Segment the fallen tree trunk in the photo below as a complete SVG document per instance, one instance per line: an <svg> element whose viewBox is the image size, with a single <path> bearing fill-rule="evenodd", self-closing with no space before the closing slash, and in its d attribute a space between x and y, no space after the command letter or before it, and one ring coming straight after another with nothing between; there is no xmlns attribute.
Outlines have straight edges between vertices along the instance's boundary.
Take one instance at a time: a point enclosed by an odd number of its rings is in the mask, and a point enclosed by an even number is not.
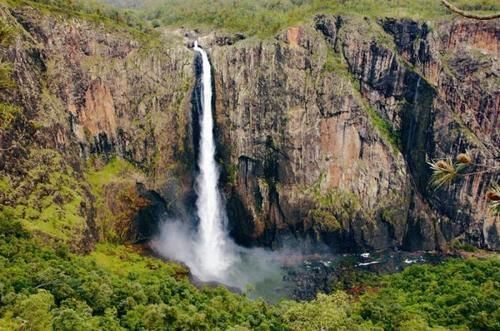
<svg viewBox="0 0 500 331"><path fill-rule="evenodd" d="M496 13L488 15L479 15L469 12L460 9L455 6L447 1L448 0L441 0L444 5L445 6L451 11L455 13L464 17L473 19L482 20L487 20L500 18L500 13Z"/></svg>

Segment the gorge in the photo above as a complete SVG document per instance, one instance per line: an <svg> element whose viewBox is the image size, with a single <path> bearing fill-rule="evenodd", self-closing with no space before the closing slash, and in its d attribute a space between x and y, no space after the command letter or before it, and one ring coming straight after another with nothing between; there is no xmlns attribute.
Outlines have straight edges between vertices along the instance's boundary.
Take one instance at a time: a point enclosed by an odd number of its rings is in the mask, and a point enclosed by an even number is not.
<svg viewBox="0 0 500 331"><path fill-rule="evenodd" d="M311 309L327 299L326 307L344 307L338 290L346 290L354 305L341 314L380 306L366 298L379 292L359 280L369 271L375 274L411 269L391 276L399 291L416 290L401 279L419 276L426 291L446 277L427 278L429 268L461 277L440 260L460 256L479 256L479 262L457 262L462 271L480 267L479 280L494 274L499 243L500 219L491 207L491 191L500 180L500 102L498 52L500 30L498 20L466 19L434 6L415 14L423 2L405 0L398 10L376 11L380 3L363 0L360 9L350 2L335 2L341 9L316 1L268 1L216 2L213 10L200 5L199 14L187 16L183 1L172 0L179 10L147 12L135 20L133 11L87 7L79 2L11 0L0 2L0 268L15 273L18 264L36 255L36 263L27 265L19 279L1 273L0 328L9 315L2 310L46 289L54 298L53 307L80 308L68 298L78 295L92 308L89 316L116 316L128 330L148 321L130 322L134 317L161 311L163 322L186 319L185 330L202 324L227 329L232 318L241 318L248 330L292 316L258 301L245 300L216 286L222 283L253 299L263 297L277 303L282 297L311 300ZM433 166L439 159L461 167L458 156L465 158L470 171L457 174L449 184L435 187ZM398 329L382 317L360 313L355 323L382 323L385 329ZM225 313L231 297L254 314ZM412 306L409 297L394 296L386 307ZM479 317L463 322L494 330L493 317L485 322ZM421 313L430 326L453 326L444 313L438 323ZM493 281L484 281L480 292L469 286L470 293L487 293ZM86 274L77 283L66 278L82 270ZM247 24L260 21L286 23L253 27ZM483 311L494 311L495 304L485 299ZM399 314L389 322L404 330ZM81 269L71 266L72 260L85 265ZM241 14L243 23L228 20ZM306 306L294 306L298 312L307 312ZM12 317L24 310L12 308ZM321 291L332 295L315 298Z"/></svg>
<svg viewBox="0 0 500 331"><path fill-rule="evenodd" d="M478 163L495 166L498 154L498 91L494 86L498 71L493 54L498 44L496 23L489 21L456 20L429 24L405 19L375 20L317 14L313 22L282 30L274 39L262 40L217 32L196 36L211 51L215 89L215 137L231 237L244 246L278 247L285 241L295 238L324 243L337 252L395 249L416 250L444 250L455 238L478 247L493 249L498 247L498 218L489 212L484 194L498 179L498 173L469 175L451 186L432 191L428 185L431 174L427 161L468 151ZM2 134L2 170L14 189L2 197L5 204L20 194L32 198L44 193L22 188L23 174L30 172L45 152L59 155L61 172L72 178L84 176L86 160L105 163L117 155L137 167L127 186L139 181L162 201L170 217L186 216L185 206L192 205L195 151L192 120L193 58L185 43L196 31L165 31L166 46L150 45L140 39L124 42L125 34L107 33L105 27L95 29L92 23L42 15L30 7L2 8L2 16L22 32L19 41L3 48L4 58L11 63L18 89L2 91L4 100L31 109ZM75 242L90 247L98 239L99 226L106 218L84 182L76 184L81 207L69 210L78 226L67 228ZM149 225L134 224L128 239L146 240L158 225L152 218ZM49 226L42 222L31 222L24 209L18 209L28 224L43 231ZM65 204L75 200L68 198L58 207L66 214ZM108 196L103 203L116 204Z"/></svg>

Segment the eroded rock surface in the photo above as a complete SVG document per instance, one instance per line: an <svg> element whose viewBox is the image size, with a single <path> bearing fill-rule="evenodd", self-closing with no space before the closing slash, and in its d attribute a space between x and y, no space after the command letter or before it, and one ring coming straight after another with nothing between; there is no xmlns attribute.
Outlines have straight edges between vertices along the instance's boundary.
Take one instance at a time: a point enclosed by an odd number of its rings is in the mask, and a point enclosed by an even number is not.
<svg viewBox="0 0 500 331"><path fill-rule="evenodd" d="M499 219L489 212L484 195L489 186L499 180L499 174L482 172L462 178L449 187L435 191L429 188L430 171L427 161L469 151L476 163L496 167L500 153L499 106L498 23L457 20L446 22L419 22L386 18L376 21L364 18L318 15L311 23L286 29L272 39L260 40L240 35L213 33L203 36L187 33L208 48L214 71L218 149L232 235L242 244L278 246L296 238L327 244L334 251L348 251L396 249L421 250L446 249L446 244L457 237L483 248L499 249ZM24 165L37 163L33 151L52 150L62 157L65 171L84 182L86 163L96 158L107 161L117 154L141 169L148 194L160 194L152 200L175 204L190 195L195 164L196 118L192 118L195 78L195 57L177 31L166 31L163 39L128 33L76 19L44 15L34 9L0 7L1 16L20 31L13 44L0 46L1 57L11 63L17 88L0 92L3 101L21 106L24 116L0 134L0 170L14 188L32 171ZM80 216L88 221L80 232L84 243L97 240L95 200L84 183ZM0 195L1 204L12 205L17 197ZM23 185L21 195L30 195L33 188Z"/></svg>
<svg viewBox="0 0 500 331"><path fill-rule="evenodd" d="M498 249L498 220L488 210L484 195L489 186L498 181L498 173L469 175L446 189L434 191L429 188L430 171L427 161L469 151L478 163L498 167L498 116L499 94L495 84L498 79L498 59L492 52L498 43L498 29L493 22L462 21L439 23L431 27L426 23L389 19L376 22L358 18L335 17L319 15L312 25L289 28L272 41L242 41L230 47L213 48L212 55L215 71L219 133L229 180L228 208L235 236L243 243L261 242L271 244L290 235L307 234L320 237L333 247L345 250L401 248L416 250L444 249L447 241L459 236L478 246Z"/></svg>

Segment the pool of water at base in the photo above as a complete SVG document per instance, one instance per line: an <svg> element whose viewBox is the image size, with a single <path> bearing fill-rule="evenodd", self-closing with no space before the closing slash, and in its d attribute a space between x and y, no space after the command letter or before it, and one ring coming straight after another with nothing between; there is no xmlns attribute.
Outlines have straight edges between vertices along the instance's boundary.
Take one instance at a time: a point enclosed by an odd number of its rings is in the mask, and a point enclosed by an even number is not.
<svg viewBox="0 0 500 331"><path fill-rule="evenodd" d="M247 286L244 291L251 299L261 298L268 302L275 303L283 299L308 300L313 299L319 293L331 293L336 287L339 281L345 281L345 274L352 275L359 271L364 271L376 274L392 273L401 271L405 268L414 264L431 263L438 263L443 260L443 256L435 253L421 252L390 251L390 252L352 254L312 255L288 258L277 258L271 263L277 263L280 267L273 266L274 272L265 274L262 279Z"/></svg>

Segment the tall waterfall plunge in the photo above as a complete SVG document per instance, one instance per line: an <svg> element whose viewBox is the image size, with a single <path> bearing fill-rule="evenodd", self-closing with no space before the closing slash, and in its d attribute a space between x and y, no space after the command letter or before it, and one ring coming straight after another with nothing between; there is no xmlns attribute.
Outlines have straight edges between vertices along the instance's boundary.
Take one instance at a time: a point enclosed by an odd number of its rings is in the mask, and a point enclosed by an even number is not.
<svg viewBox="0 0 500 331"><path fill-rule="evenodd" d="M230 279L235 274L231 270L235 263L239 261L238 247L229 237L226 230L226 223L227 219L221 195L218 189L219 171L215 158L216 149L213 132L212 95L212 87L211 66L206 52L195 41L194 51L200 54L202 62L200 93L201 99L201 112L199 119L198 173L195 182L195 188L197 195L195 214L199 222L196 230L191 227L193 222L183 219L168 219L163 223L159 237L152 241L152 246L159 254L184 263L189 267L193 275L203 281L216 281L237 286Z"/></svg>
<svg viewBox="0 0 500 331"><path fill-rule="evenodd" d="M197 73L198 83L193 94L197 107L198 126L193 130L197 140L198 172L195 179L195 187L197 198L195 205L179 206L178 218L165 218L160 227L160 232L150 243L152 248L160 255L170 259L182 262L188 267L195 278L204 282L216 282L244 290L250 298L260 297L276 302L283 298L290 298L297 294L312 293L317 289L323 289L326 284L326 269L336 268L337 258L329 254L329 248L306 239L289 237L277 251L257 247L247 248L239 246L231 239L226 230L226 215L222 196L218 190L219 170L215 158L216 149L213 132L214 126L212 103L213 91L210 62L206 53L196 42L193 49L197 54ZM359 266L380 263L376 261L367 261L368 257L363 257ZM185 206L194 209L184 214ZM326 255L320 256L320 260L314 260L318 253ZM252 220L235 220L236 224ZM199 73L199 62L200 58L202 66Z"/></svg>
<svg viewBox="0 0 500 331"><path fill-rule="evenodd" d="M215 145L213 133L212 92L211 66L206 52L195 43L194 50L202 55L202 114L200 122L200 130L199 157L198 161L199 173L195 183L198 196L196 204L199 221L198 236L198 244L195 251L198 261L198 265L201 273L211 278L216 278L230 266L233 258L228 248L227 235L225 231L225 213L218 187L219 173L215 158Z"/></svg>
<svg viewBox="0 0 500 331"><path fill-rule="evenodd" d="M247 249L236 245L227 233L226 228L227 217L221 195L218 189L219 171L215 158L216 147L213 134L212 93L213 89L212 85L211 66L206 52L195 43L194 51L200 54L202 61L201 84L201 105L202 110L199 122L198 172L195 183L197 197L195 214L199 221L196 229L192 227L192 222L186 219L166 219L162 225L159 234L151 243L152 248L161 255L184 263L189 267L193 275L202 281L214 281L243 289L249 284L253 284L259 289L259 282L266 291L270 283L280 282L282 278L281 270L274 259L276 254L260 248Z"/></svg>

